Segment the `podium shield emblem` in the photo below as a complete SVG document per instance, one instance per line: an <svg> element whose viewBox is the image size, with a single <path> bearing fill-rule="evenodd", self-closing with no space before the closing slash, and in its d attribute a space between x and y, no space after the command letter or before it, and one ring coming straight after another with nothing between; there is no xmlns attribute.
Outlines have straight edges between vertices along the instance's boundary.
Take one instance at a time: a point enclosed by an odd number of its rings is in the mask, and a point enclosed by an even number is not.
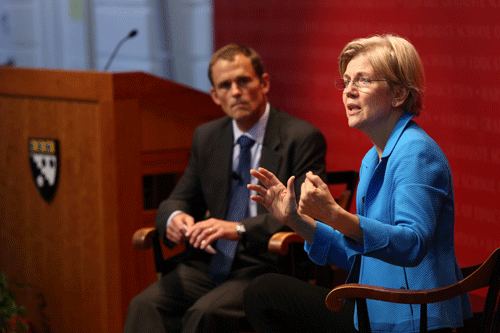
<svg viewBox="0 0 500 333"><path fill-rule="evenodd" d="M49 203L51 202L55 195L58 183L59 167L59 142L55 139L30 138L28 141L28 145L30 164L33 177L36 186L44 200Z"/></svg>

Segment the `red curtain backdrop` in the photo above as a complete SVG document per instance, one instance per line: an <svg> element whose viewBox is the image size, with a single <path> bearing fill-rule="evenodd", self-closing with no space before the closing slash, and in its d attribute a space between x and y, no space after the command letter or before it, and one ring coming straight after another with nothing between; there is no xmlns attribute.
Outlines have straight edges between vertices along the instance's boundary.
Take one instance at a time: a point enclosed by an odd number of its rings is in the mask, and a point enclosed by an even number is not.
<svg viewBox="0 0 500 333"><path fill-rule="evenodd" d="M388 0L282 1L214 0L215 48L231 42L244 43L256 49L262 56L271 79L270 101L276 107L311 122L323 132L328 142L327 162L329 170L359 169L362 158L372 144L362 132L348 127L341 99L341 92L334 89L333 80L339 77L337 59L343 47L352 39L377 34L393 33L409 39L415 45L423 60L426 72L426 95L424 111L416 120L442 148L448 157L453 173L456 203L455 244L460 265L475 264L485 259L495 248L500 247L500 172L500 0Z"/></svg>

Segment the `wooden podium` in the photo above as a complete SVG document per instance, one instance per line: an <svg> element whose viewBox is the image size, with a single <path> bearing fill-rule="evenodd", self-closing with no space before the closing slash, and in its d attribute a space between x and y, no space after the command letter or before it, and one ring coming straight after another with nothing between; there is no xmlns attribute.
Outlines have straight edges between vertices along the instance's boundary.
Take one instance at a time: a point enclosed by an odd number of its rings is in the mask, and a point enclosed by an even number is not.
<svg viewBox="0 0 500 333"><path fill-rule="evenodd" d="M36 286L43 295L47 306L28 310L36 325L48 327L51 332L121 332L129 301L156 279L152 253L134 251L131 242L133 232L141 227L154 225L155 210L145 210L143 180L149 175L182 173L187 165L192 133L196 126L224 115L207 94L143 73L115 73L7 68L0 68L0 268L11 277ZM57 185L52 201L44 199L36 185L31 158L33 143L57 143ZM53 145L46 145L46 149L53 149Z"/></svg>

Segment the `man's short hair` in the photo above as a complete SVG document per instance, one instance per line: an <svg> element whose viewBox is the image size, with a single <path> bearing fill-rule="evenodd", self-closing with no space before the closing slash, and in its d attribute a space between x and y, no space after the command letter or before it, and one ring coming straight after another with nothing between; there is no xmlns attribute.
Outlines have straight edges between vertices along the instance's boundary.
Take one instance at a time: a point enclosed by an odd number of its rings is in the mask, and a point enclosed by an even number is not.
<svg viewBox="0 0 500 333"><path fill-rule="evenodd" d="M232 43L225 46L216 51L212 57L208 69L208 77L212 85L214 85L212 74L212 69L215 64L218 60L223 59L228 61L232 61L236 55L241 54L249 58L250 58L252 66L254 69L256 74L260 79L264 73L264 69L263 62L260 56L256 51L251 48L244 45Z"/></svg>

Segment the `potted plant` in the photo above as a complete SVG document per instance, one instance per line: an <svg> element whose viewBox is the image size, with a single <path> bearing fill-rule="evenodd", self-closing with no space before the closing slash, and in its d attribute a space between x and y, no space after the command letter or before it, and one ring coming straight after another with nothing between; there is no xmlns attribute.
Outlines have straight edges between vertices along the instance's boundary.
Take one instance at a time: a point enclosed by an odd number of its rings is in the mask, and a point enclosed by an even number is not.
<svg viewBox="0 0 500 333"><path fill-rule="evenodd" d="M11 333L30 332L28 322L24 317L26 313L26 310L24 306L17 306L14 294L12 290L9 286L10 282L18 287L23 285L14 280L9 280L5 272L0 271L0 333Z"/></svg>

